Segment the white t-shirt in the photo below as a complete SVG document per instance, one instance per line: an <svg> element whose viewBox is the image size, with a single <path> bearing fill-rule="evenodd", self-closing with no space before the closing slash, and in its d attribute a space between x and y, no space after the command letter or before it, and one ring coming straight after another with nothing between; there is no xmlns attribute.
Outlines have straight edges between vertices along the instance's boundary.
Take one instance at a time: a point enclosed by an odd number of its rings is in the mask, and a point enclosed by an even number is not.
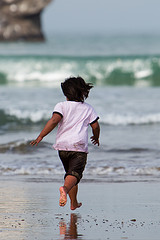
<svg viewBox="0 0 160 240"><path fill-rule="evenodd" d="M98 120L99 117L97 115L92 106L86 103L71 101L64 101L66 102L61 102L59 103L55 106L53 114L56 113L60 114L62 117L61 121L59 122L58 127L56 138L56 142L53 146L55 150L74 151L84 152L88 153L88 125Z"/></svg>

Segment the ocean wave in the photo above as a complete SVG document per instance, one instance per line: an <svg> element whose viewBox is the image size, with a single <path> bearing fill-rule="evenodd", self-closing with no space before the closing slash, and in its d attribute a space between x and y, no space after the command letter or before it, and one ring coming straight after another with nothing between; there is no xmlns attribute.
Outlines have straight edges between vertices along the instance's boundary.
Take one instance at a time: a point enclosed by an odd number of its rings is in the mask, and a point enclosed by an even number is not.
<svg viewBox="0 0 160 240"><path fill-rule="evenodd" d="M55 169L55 167L42 167L44 166L36 167L31 167L27 166L19 167L16 166L10 167L3 165L1 166L0 167L0 175L9 175L7 176L14 175L29 175L33 176L38 175L48 175L52 176L57 175L64 175L64 173L63 169Z"/></svg>
<svg viewBox="0 0 160 240"><path fill-rule="evenodd" d="M160 167L131 167L125 167L121 166L117 167L106 166L104 167L90 167L92 168L86 167L84 174L84 178L95 177L100 177L104 178L113 177L124 176L122 177L133 176L148 176L159 177L160 175ZM10 166L3 164L0 167L0 175L9 175L7 176L14 175L25 175L36 176L45 175L56 178L62 177L64 175L64 171L62 167L57 168L56 166Z"/></svg>
<svg viewBox="0 0 160 240"><path fill-rule="evenodd" d="M0 144L0 153L10 153L15 154L13 153L20 154L29 154L35 152L34 148L30 145L30 141L32 140L19 139L14 141L13 141L2 144ZM133 147L135 148L107 148L107 147L102 145L103 152L108 153L119 153L117 154L124 153L140 153L153 152L157 151L157 149L151 148ZM44 151L44 150L48 152L50 150L52 150L52 144L44 141L43 140L40 144L40 148L37 148L37 151Z"/></svg>
<svg viewBox="0 0 160 240"><path fill-rule="evenodd" d="M1 114L0 122L0 126L1 128L5 127L9 128L14 125L15 128L16 124L18 126L31 126L29 127L36 125L37 123L42 124L46 123L46 122L50 117L50 112L45 110L41 110L33 111L16 109L13 109L9 110L0 110L0 116ZM160 113L156 113L139 115L127 115L112 113L104 115L99 122L106 125L117 126L121 125L125 126L130 125L142 125L159 124L160 122Z"/></svg>
<svg viewBox="0 0 160 240"><path fill-rule="evenodd" d="M139 115L123 115L112 113L114 114L108 114L103 118L102 122L103 124L112 125L140 125L155 124L159 124L160 122L160 113Z"/></svg>
<svg viewBox="0 0 160 240"><path fill-rule="evenodd" d="M4 128L9 128L12 126L29 126L34 125L37 123L43 124L50 117L50 113L47 111L43 110L33 111L16 109L4 110L1 109L0 112L0 126L1 128L6 127Z"/></svg>
<svg viewBox="0 0 160 240"><path fill-rule="evenodd" d="M7 110L6 112L6 116L9 117L9 116L14 118L16 121L27 122L25 123L30 122L35 123L42 122L43 124L43 121L49 119L50 115L50 113L46 110L40 110L34 111L15 109L12 108L12 109Z"/></svg>
<svg viewBox="0 0 160 240"><path fill-rule="evenodd" d="M160 167L126 167L122 166L116 167L106 166L104 167L98 167L87 169L86 170L86 174L88 175L92 175L107 176L118 175L125 176L129 175L130 176L145 176L147 175L160 176Z"/></svg>
<svg viewBox="0 0 160 240"><path fill-rule="evenodd" d="M132 86L160 86L160 82L159 78L160 72L160 56L133 56L101 57L73 57L39 56L4 56L0 58L0 85L4 84L33 85L42 85L56 87L62 81L66 78L72 75L82 75L88 81L90 81L97 85L104 85L121 86L125 85Z"/></svg>
<svg viewBox="0 0 160 240"><path fill-rule="evenodd" d="M0 153L6 153L10 154L8 153L14 154L12 153L20 154L24 154L22 155L34 153L35 151L30 144L30 141L28 140L17 140L15 141L9 142L4 144L0 144ZM45 147L46 152L47 151L50 149L52 149L52 145L49 143L45 142L41 142L40 144L40 148L37 148L37 152L39 149L39 151L43 151Z"/></svg>
<svg viewBox="0 0 160 240"><path fill-rule="evenodd" d="M64 174L64 170L61 164L57 159L57 153L53 154L52 144L44 141L40 143L40 147L36 148L36 152L34 147L30 146L30 140L20 139L15 141L14 141L3 144L0 145L1 162L0 169L0 175L14 176L15 175L43 176L47 176L52 178L57 179L61 178ZM160 168L159 164L155 161L150 162L142 162L136 158L131 161L126 162L126 160L122 161L114 161L108 162L104 160L98 162L88 161L84 174L84 178L91 178L95 179L102 178L110 178L138 176L141 177L145 176L160 177ZM122 154L138 154L144 154L148 153L152 155L156 153L158 156L157 148L146 148L140 147L132 148L128 147L124 148L109 148L103 145L101 150L106 157L106 154L114 154L114 156Z"/></svg>

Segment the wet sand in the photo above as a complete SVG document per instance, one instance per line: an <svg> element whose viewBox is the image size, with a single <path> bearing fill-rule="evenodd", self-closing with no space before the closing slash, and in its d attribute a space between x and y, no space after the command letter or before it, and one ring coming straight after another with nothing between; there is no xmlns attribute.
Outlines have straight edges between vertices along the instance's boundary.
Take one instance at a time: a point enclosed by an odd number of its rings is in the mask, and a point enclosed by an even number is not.
<svg viewBox="0 0 160 240"><path fill-rule="evenodd" d="M62 184L55 182L51 179L32 179L27 177L21 178L13 176L13 178L1 177L0 182L0 240L21 240L30 239L47 240L72 239L95 240L116 239L159 240L160 234L160 187L158 182L142 182L108 183L97 183L81 182L79 188L79 200L83 203L82 207L74 211L69 210L69 200L65 207L59 207L59 186Z"/></svg>

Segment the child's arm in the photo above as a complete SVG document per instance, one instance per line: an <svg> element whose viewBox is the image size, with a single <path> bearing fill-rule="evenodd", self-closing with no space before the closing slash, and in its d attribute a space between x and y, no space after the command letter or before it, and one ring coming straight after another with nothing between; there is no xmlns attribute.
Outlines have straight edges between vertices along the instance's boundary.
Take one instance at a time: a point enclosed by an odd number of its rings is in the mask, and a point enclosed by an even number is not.
<svg viewBox="0 0 160 240"><path fill-rule="evenodd" d="M91 137L91 141L95 146L97 144L99 147L99 142L100 128L98 121L94 122L96 123L91 124L93 136Z"/></svg>
<svg viewBox="0 0 160 240"><path fill-rule="evenodd" d="M43 138L48 134L55 128L62 118L59 114L55 113L52 116L52 117L47 123L39 135L36 140L34 140L30 143L33 147L35 145L37 146L40 141L42 141Z"/></svg>

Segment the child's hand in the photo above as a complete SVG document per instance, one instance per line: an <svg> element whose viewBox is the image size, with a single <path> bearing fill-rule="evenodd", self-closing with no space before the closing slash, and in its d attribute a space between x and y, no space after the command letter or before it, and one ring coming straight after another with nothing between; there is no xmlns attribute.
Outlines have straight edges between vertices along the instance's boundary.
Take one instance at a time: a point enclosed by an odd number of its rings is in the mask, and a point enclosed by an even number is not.
<svg viewBox="0 0 160 240"><path fill-rule="evenodd" d="M96 139L95 136L93 136L89 139L91 139L92 144L96 145L96 143L99 147L99 139Z"/></svg>
<svg viewBox="0 0 160 240"><path fill-rule="evenodd" d="M33 146L36 145L37 146L40 141L42 141L43 138L39 136L38 137L37 139L32 141L32 142L29 144Z"/></svg>

